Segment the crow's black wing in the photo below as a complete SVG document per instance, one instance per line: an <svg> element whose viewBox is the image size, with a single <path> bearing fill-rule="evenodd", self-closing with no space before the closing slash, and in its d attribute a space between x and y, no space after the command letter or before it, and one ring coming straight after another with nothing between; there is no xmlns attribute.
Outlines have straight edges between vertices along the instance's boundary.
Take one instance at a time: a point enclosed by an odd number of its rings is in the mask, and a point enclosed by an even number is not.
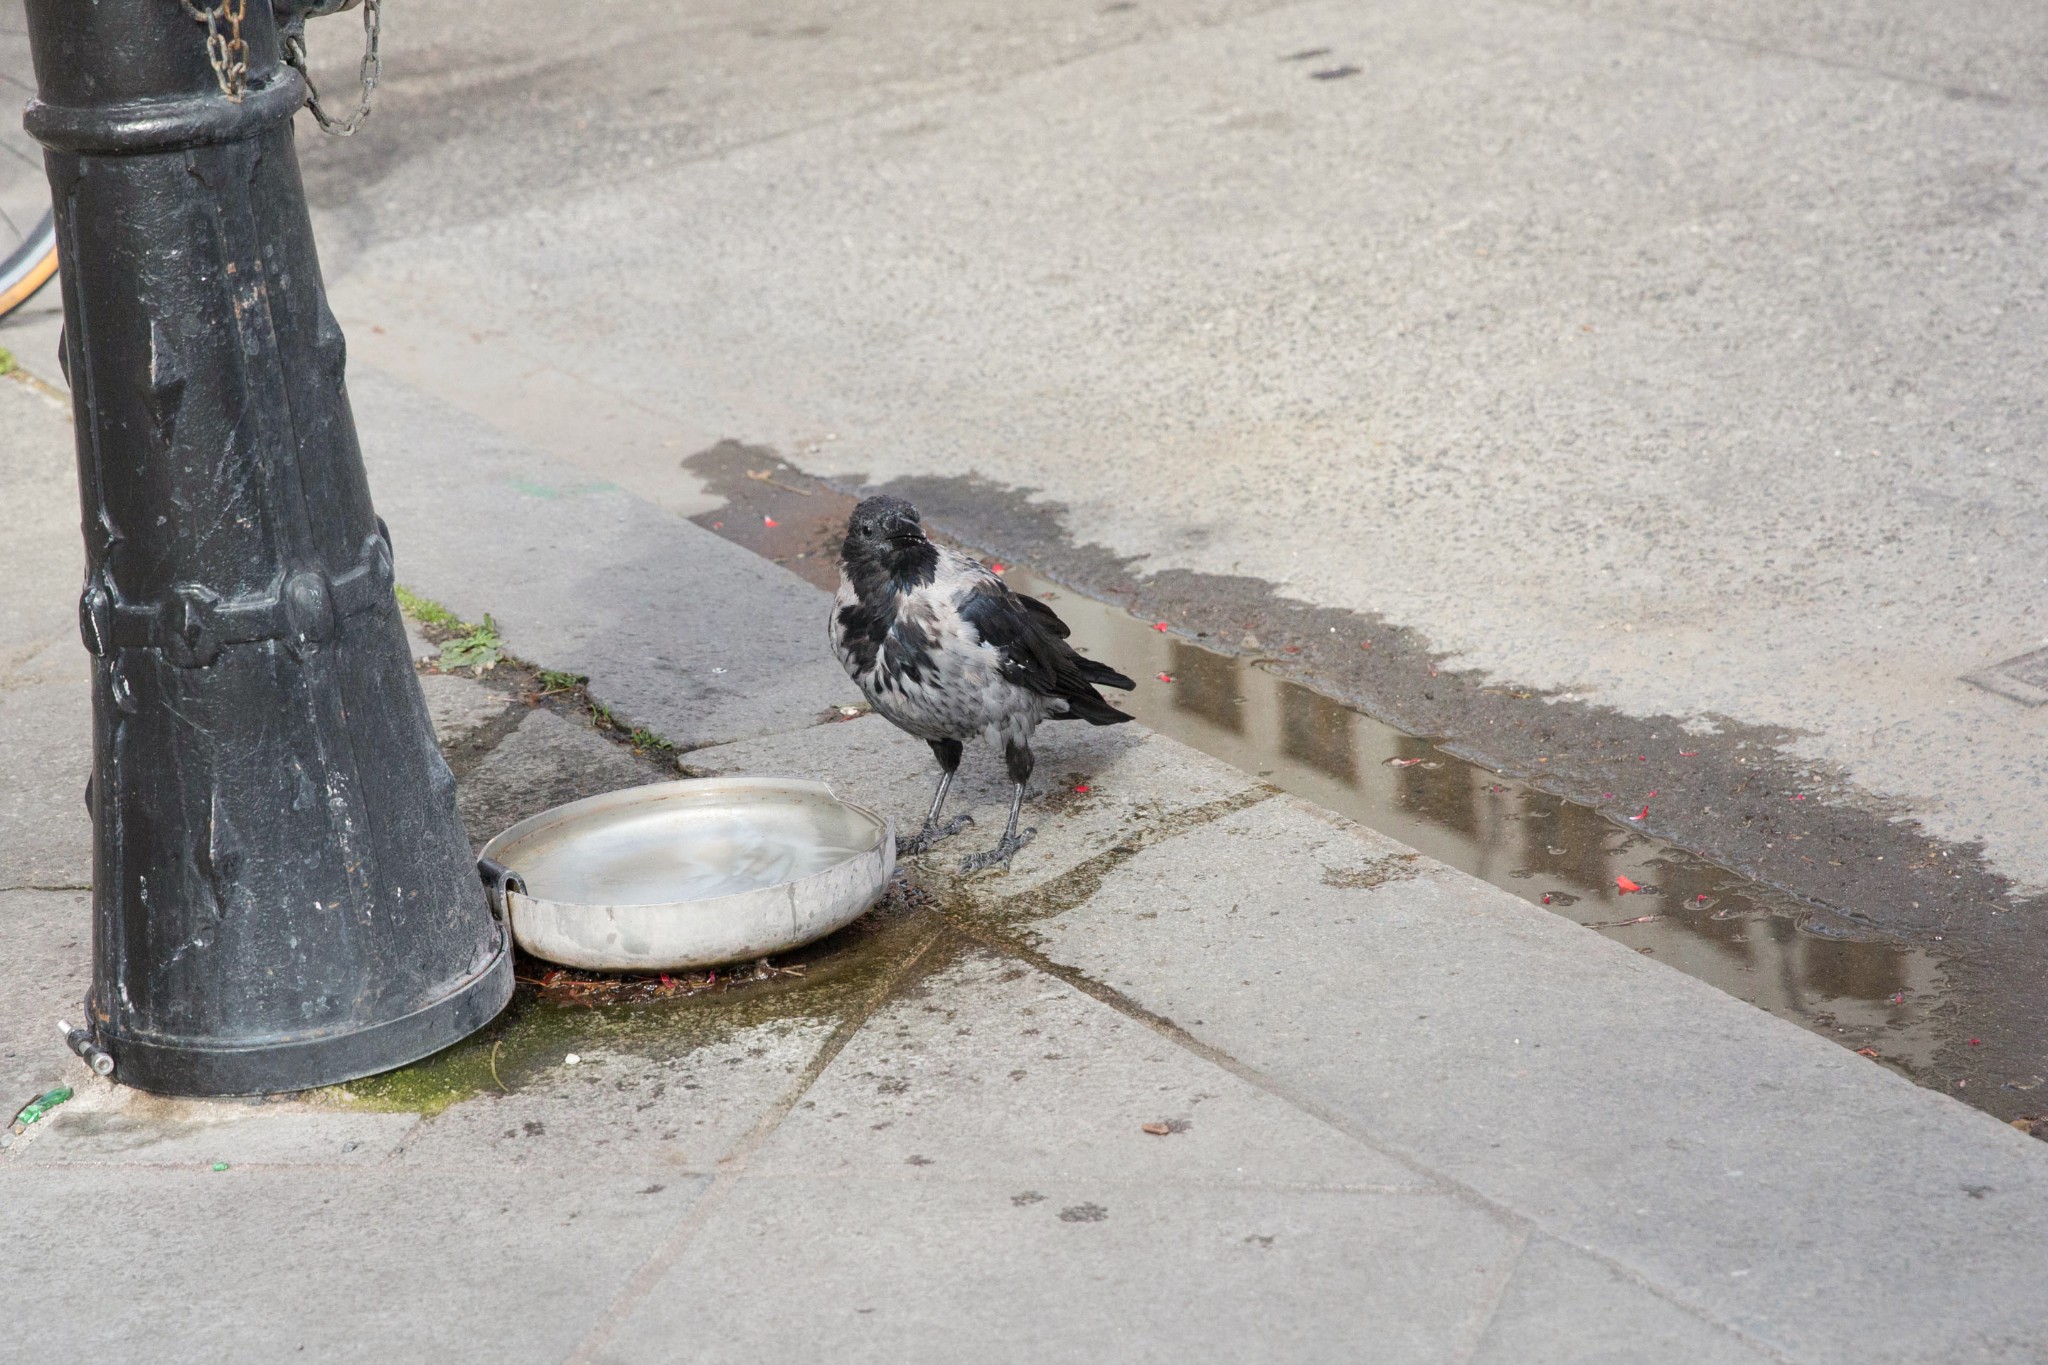
<svg viewBox="0 0 2048 1365"><path fill-rule="evenodd" d="M1067 702L1067 714L1097 724L1116 724L1131 718L1110 706L1095 689L1096 682L1128 688L1135 685L1120 673L1078 655L1064 640L1064 624L1042 604L1018 596L998 581L977 582L957 608L963 620L975 629L983 642L1000 651L1003 675L1016 684L1042 696L1061 699ZM1043 622L1047 616L1062 629L1056 632Z"/></svg>
<svg viewBox="0 0 2048 1365"><path fill-rule="evenodd" d="M1019 598L998 582L977 582L959 603L959 616L976 631L982 642L998 650L1002 658L1002 672L1009 681L1045 696L1059 695L1059 651L1065 649L1064 642L1047 630Z"/></svg>
<svg viewBox="0 0 2048 1365"><path fill-rule="evenodd" d="M1066 651L1083 678L1090 684L1119 688L1123 690L1135 690L1135 682L1112 667L1080 654L1069 647ZM1051 631L1063 641L1070 637L1070 627L1045 603L1037 598L1012 592L1012 596L1032 613L1039 623Z"/></svg>
<svg viewBox="0 0 2048 1365"><path fill-rule="evenodd" d="M1110 666L1074 652L1074 662L1083 677L1091 684L1133 690L1136 685L1134 681ZM1012 592L1015 601L1025 607L1042 627L1049 630L1063 641L1069 638L1072 630L1048 605L1037 598Z"/></svg>
<svg viewBox="0 0 2048 1365"><path fill-rule="evenodd" d="M1041 626L1063 640L1070 636L1070 627L1043 601L1035 597L1012 592L1012 596L1036 618Z"/></svg>

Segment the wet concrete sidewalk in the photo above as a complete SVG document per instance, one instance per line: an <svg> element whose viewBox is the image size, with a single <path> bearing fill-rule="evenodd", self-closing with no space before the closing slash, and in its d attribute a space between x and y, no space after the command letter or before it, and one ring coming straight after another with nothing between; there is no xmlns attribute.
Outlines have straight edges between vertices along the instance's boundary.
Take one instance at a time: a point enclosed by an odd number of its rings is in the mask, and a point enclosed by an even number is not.
<svg viewBox="0 0 2048 1365"><path fill-rule="evenodd" d="M851 932L731 987L603 1010L529 986L487 1034L395 1076L283 1101L206 1104L159 1100L89 1081L48 1022L75 1009L87 972L86 691L72 617L77 552L65 415L21 385L0 383L0 474L22 514L15 601L1 620L0 1079L20 1099L61 1077L80 1095L0 1155L0 1202L20 1231L0 1300L47 1360L718 1360L1361 1359L1399 1361L2042 1360L2048 1335L2048 1146L1623 947L1140 727L1044 734L1035 841L1008 875L962 881L939 856ZM846 795L908 819L927 793L924 747L837 705L857 699L823 653L823 595L779 568L368 372L353 381L379 507L394 528L400 581L474 621L489 611L521 658L578 674L626 722L683 743L688 770L823 773ZM619 743L572 706L532 705L502 679L426 678L475 837L554 800L661 777L671 759ZM1003 811L1000 772L976 754L955 797L988 831Z"/></svg>

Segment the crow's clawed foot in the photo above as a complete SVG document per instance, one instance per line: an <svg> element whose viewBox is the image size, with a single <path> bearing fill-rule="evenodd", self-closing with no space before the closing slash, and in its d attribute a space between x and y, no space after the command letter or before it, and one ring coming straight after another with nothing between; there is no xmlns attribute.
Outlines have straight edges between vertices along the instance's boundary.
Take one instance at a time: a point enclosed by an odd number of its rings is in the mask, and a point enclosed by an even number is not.
<svg viewBox="0 0 2048 1365"><path fill-rule="evenodd" d="M908 838L898 837L896 844L896 856L900 858L918 855L927 851L935 844L958 833L974 823L972 815L962 814L942 825L929 822L914 836Z"/></svg>
<svg viewBox="0 0 2048 1365"><path fill-rule="evenodd" d="M1013 835L1005 835L995 847L984 852L968 856L962 860L961 869L962 873L972 873L999 866L1007 871L1016 853L1032 840L1036 833L1035 828L1026 828Z"/></svg>

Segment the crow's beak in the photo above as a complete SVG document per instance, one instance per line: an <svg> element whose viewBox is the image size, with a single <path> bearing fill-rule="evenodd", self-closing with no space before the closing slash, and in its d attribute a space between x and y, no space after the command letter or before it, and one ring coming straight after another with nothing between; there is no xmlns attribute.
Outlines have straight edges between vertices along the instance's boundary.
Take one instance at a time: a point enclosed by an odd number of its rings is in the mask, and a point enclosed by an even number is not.
<svg viewBox="0 0 2048 1365"><path fill-rule="evenodd" d="M883 522L880 529L884 537L892 541L920 539L922 535L921 525L915 519L900 515L893 515Z"/></svg>

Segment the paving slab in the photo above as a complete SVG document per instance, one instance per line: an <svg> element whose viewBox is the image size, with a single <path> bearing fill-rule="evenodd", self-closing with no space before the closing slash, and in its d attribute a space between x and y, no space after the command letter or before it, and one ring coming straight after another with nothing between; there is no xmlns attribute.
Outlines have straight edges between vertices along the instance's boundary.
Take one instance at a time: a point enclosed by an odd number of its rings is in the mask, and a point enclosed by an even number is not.
<svg viewBox="0 0 2048 1365"><path fill-rule="evenodd" d="M5 781L0 783L0 889L91 886L92 825L83 798L92 770L92 727L90 685L81 666L75 678L0 689L0 762L5 766ZM66 650L82 664L85 651L74 647Z"/></svg>
<svg viewBox="0 0 2048 1365"><path fill-rule="evenodd" d="M444 746L458 744L470 738L482 728L501 718L514 702L505 691L490 687L474 679L451 674L429 673L420 676L420 684L437 737Z"/></svg>
<svg viewBox="0 0 2048 1365"><path fill-rule="evenodd" d="M821 1179L916 1171L951 1180L1006 1180L1023 1189L1047 1182L1288 1187L1390 1192L1439 1192L1445 1187L1057 979L1001 954L975 948L907 990L869 1020L808 1091L772 1143L749 1163L749 1174Z"/></svg>
<svg viewBox="0 0 2048 1365"><path fill-rule="evenodd" d="M851 1039L705 1216L659 1281L620 1307L628 1314L589 1359L642 1360L711 1304L715 1330L694 1359L782 1359L819 1351L839 1358L1117 1359L1340 1357L1364 1349L1373 1360L1460 1360L1523 1238L1518 1226L1072 988L1003 954L966 947L900 993ZM802 1283L801 1303L775 1312L763 1295Z"/></svg>
<svg viewBox="0 0 2048 1365"><path fill-rule="evenodd" d="M901 1167L819 1180L744 1177L710 1210L649 1294L583 1359L621 1363L668 1357L683 1347L691 1360L1040 1361L1351 1360L1452 1363L1466 1357L1523 1235L1482 1208L1452 1196L1061 1180L1021 1189L1014 1179L951 1180L932 1171Z"/></svg>
<svg viewBox="0 0 2048 1365"><path fill-rule="evenodd" d="M9 590L0 596L0 683L45 641L66 634L77 638L76 602L83 576L84 557L69 406L25 384L0 377L0 489L6 490Z"/></svg>
<svg viewBox="0 0 2048 1365"><path fill-rule="evenodd" d="M1330 873L1353 843L1367 863L1382 858L1388 842L1291 798L1278 797L1131 856L1080 906L1022 927L1048 958L1116 989L1363 1135L1637 1276L1667 1297L1800 1360L2038 1359L2048 1336L2048 1260L2038 1230L2048 1218L2048 1148L1988 1117L1487 885L1420 859L1402 876L1362 886Z"/></svg>
<svg viewBox="0 0 2048 1365"><path fill-rule="evenodd" d="M1684 1362L1688 1365L1750 1365L1783 1359L1657 1294L1639 1279L1549 1236L1531 1236L1496 1304L1471 1365L1634 1365L1646 1361Z"/></svg>
<svg viewBox="0 0 2048 1365"><path fill-rule="evenodd" d="M689 1041L689 1024L679 1021L673 1035L681 1046L643 1051L570 1041L547 1056L543 1073L511 1093L483 1092L423 1121L405 1140L398 1163L410 1167L621 1169L709 1172L788 1097L838 1021L800 1018L765 1023L719 1038ZM567 1046L579 1049L575 1066L563 1064Z"/></svg>
<svg viewBox="0 0 2048 1365"><path fill-rule="evenodd" d="M17 1227L45 1231L10 1267L6 1301L29 1310L15 1319L35 1326L36 1358L59 1365L135 1360L172 1363L434 1360L485 1364L562 1359L638 1262L643 1247L666 1237L696 1198L703 1182L662 1173L453 1171L333 1167L310 1179L306 1170L259 1167L210 1170L37 1167L0 1165L0 1201Z"/></svg>
<svg viewBox="0 0 2048 1365"><path fill-rule="evenodd" d="M794 575L626 493L616 485L495 433L478 420L369 370L352 377L351 391L377 508L392 529L398 581L476 622L491 614L514 653L539 666L589 675L592 689L626 719L687 749L809 724L834 704L861 700L825 647L827 600Z"/></svg>
<svg viewBox="0 0 2048 1365"><path fill-rule="evenodd" d="M546 708L533 708L463 779L458 788L458 808L477 847L517 821L564 802L673 776L673 770L635 754L631 749L595 731L588 723L568 719Z"/></svg>
<svg viewBox="0 0 2048 1365"><path fill-rule="evenodd" d="M0 1108L7 1109L0 1119L10 1118L17 1106L58 1083L79 1084L88 1074L55 1033L57 1019L82 1024L82 1002L91 977L91 905L89 892L0 891Z"/></svg>

